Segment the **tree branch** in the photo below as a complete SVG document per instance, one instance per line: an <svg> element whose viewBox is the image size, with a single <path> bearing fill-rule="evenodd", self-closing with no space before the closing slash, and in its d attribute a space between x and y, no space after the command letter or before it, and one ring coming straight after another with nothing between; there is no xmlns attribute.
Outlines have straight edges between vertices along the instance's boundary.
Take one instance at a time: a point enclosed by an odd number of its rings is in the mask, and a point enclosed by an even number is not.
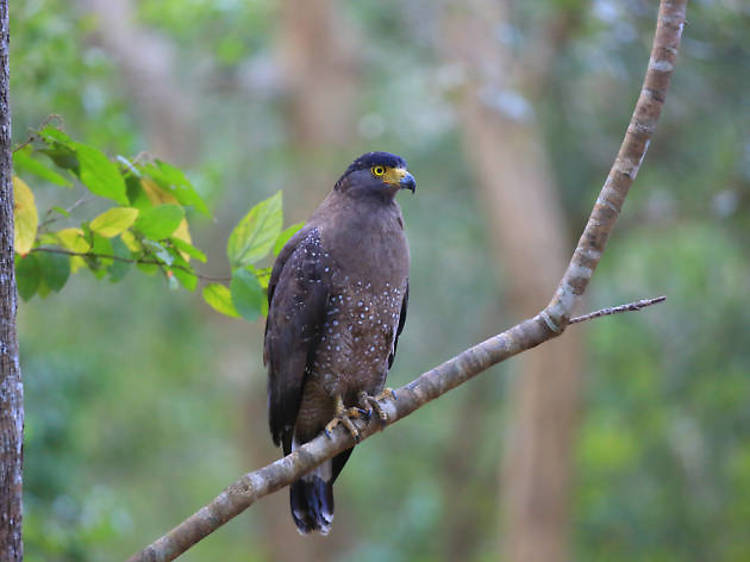
<svg viewBox="0 0 750 562"><path fill-rule="evenodd" d="M202 274L178 264L169 265L157 259L136 259L107 254L101 254L93 252L78 252L60 248L38 247L31 249L29 253L40 252L62 254L72 256L105 259L127 263L151 265L157 265L169 269L179 269L188 273L204 281L209 281L228 282L231 278L223 277L216 277Z"/></svg>
<svg viewBox="0 0 750 562"><path fill-rule="evenodd" d="M572 310L585 290L601 257L625 198L643 160L662 108L677 54L685 18L686 0L661 0L651 56L641 92L623 142L560 284L548 306L534 317L480 343L425 373L396 391L397 400L383 400L382 405L388 416L387 426L392 424L429 402L503 360L536 346L561 334L569 323ZM336 429L330 438L320 435L289 455L253 472L248 473L229 486L212 501L145 549L130 558L130 562L173 560L191 546L252 505L255 501L288 485L321 463L355 444L351 436L345 431ZM368 422L356 421L361 440L385 428L374 417Z"/></svg>
<svg viewBox="0 0 750 562"><path fill-rule="evenodd" d="M568 325L583 322L600 317L612 315L628 311L639 311L644 308L663 302L668 298L665 296L660 296L649 299L644 299L637 301L613 307L609 307L602 309L583 315L572 318L568 321Z"/></svg>

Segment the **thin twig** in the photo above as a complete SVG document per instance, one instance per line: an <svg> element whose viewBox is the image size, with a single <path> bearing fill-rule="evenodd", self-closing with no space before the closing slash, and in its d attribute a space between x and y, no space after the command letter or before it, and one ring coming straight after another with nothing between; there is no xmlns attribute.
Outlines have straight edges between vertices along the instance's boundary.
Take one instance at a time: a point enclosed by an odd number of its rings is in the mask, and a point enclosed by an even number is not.
<svg viewBox="0 0 750 562"><path fill-rule="evenodd" d="M48 226L58 221L61 217L52 215L53 209L51 208L46 211L44 221L39 225L38 229L43 232ZM69 214L78 207L84 204L89 203L95 200L93 197L88 197L84 195L67 208L65 211Z"/></svg>
<svg viewBox="0 0 750 562"><path fill-rule="evenodd" d="M629 189L646 152L661 111L678 51L685 18L686 0L661 0L651 56L641 92L620 150L594 207L568 267L553 298L546 308L535 316L465 351L421 375L410 383L396 390L397 400L384 399L380 404L387 415L386 426L394 423L427 403L502 361L560 335L569 323L571 311L586 288L597 265ZM262 497L287 486L323 462L355 444L349 432L336 428L330 438L320 435L285 457L256 471L245 474L210 502L166 534L130 558L130 562L172 560L240 513ZM355 421L361 441L384 428L374 415L370 421Z"/></svg>
<svg viewBox="0 0 750 562"><path fill-rule="evenodd" d="M78 252L60 248L48 247L35 247L29 253L38 252L52 253L89 258L109 259L116 261L135 264L154 265L162 266L168 269L178 269L186 272L204 281L213 282L229 282L232 278L205 275L178 264L169 265L158 259L134 259L115 255L103 254L92 252Z"/></svg>
<svg viewBox="0 0 750 562"><path fill-rule="evenodd" d="M667 297L665 296L660 296L655 298L640 300L617 306L604 308L590 313L572 318L569 320L568 324L572 324L584 322L593 319L605 316L608 316L628 311L639 311L644 308L666 301Z"/></svg>
<svg viewBox="0 0 750 562"><path fill-rule="evenodd" d="M40 130L50 123L51 121L57 119L60 123L61 128L63 124L63 117L57 114L49 114L40 124L38 128L34 133L31 133L27 139L23 142L14 148L13 148L12 152L14 153L22 149L26 146L30 144L37 139L35 132Z"/></svg>

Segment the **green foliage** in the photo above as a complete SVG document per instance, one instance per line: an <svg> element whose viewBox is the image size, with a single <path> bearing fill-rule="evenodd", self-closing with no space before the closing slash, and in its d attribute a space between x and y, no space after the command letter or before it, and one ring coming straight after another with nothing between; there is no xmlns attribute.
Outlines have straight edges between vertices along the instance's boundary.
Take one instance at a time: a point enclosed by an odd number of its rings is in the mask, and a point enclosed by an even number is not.
<svg viewBox="0 0 750 562"><path fill-rule="evenodd" d="M213 309L222 314L232 317L238 317L240 316L234 306L230 289L223 285L216 283L212 283L203 288L203 298Z"/></svg>
<svg viewBox="0 0 750 562"><path fill-rule="evenodd" d="M282 205L281 194L280 192L253 207L234 229L230 235L227 246L227 255L232 268L241 268L255 263L267 255L274 246L276 241L282 233Z"/></svg>
<svg viewBox="0 0 750 562"><path fill-rule="evenodd" d="M34 132L29 142L14 152L14 163L18 173L27 173L52 185L68 187L73 184L64 174L73 176L87 193L68 209L55 205L51 206L40 225L33 192L21 177L14 177L16 192L16 270L20 295L26 302L35 295L42 297L62 289L72 274L84 268L98 278L118 282L124 278L134 263L146 274L162 273L170 288L182 287L194 292L201 276L192 266L191 260L206 262L206 255L193 245L186 215L193 211L209 215L208 207L181 170L163 161L142 162L119 156L114 162L96 148L73 140L61 130L48 125ZM216 283L206 286L203 291L204 301L222 314L254 321L266 311L265 294L269 273L268 268L254 267L275 248L280 248L301 225L295 225L282 232L282 199L280 192L251 208L230 234L227 253L232 273L228 287ZM91 219L77 216L76 209L90 195L117 202ZM66 227L55 229L61 219L70 223Z"/></svg>
<svg viewBox="0 0 750 562"><path fill-rule="evenodd" d="M264 294L263 289L256 275L250 269L238 269L233 273L230 287L233 306L242 317L251 322L255 321L260 314L263 306L264 298Z"/></svg>

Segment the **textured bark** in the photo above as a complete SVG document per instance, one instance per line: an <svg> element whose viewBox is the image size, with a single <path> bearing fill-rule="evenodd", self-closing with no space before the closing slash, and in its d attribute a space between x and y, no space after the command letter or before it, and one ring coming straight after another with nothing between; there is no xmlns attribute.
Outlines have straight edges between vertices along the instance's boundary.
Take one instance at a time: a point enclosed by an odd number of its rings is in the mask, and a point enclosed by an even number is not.
<svg viewBox="0 0 750 562"><path fill-rule="evenodd" d="M410 383L396 390L398 400L389 400L382 403L390 425L431 401L503 360L550 340L564 331L579 297L585 290L601 257L625 198L644 156L663 104L678 50L685 17L686 0L672 2L662 0L652 53L643 88L618 156L602 189L579 242L553 298L547 307L531 318L477 345L423 374ZM354 444L350 434L339 428L330 439L323 434L291 454L251 473L246 474L229 486L217 497L183 522L130 559L134 561L171 560L247 508L260 498L285 487L316 466ZM362 441L382 429L374 415L369 423L357 422Z"/></svg>
<svg viewBox="0 0 750 562"><path fill-rule="evenodd" d="M0 560L11 562L23 560L22 527L22 453L24 412L23 407L23 389L19 362L16 329L17 296L14 269L14 202L12 184L11 141L11 115L9 101L9 25L7 0L0 0Z"/></svg>
<svg viewBox="0 0 750 562"><path fill-rule="evenodd" d="M468 79L459 101L465 150L477 175L479 194L488 221L496 263L503 264L504 280L512 318L524 317L539 307L553 290L565 265L568 250L565 219L531 107L531 98L546 79L554 50L547 42L564 40L565 25L548 26L559 32L538 37L523 59L515 59L493 30L509 24L502 3L473 0L472 9L455 12L445 22L448 59L461 66ZM566 337L523 356L515 365L519 375L511 389L512 412L501 478L502 529L499 546L507 560L561 562L566 559L568 528L568 491L570 455L580 391L581 341L579 330Z"/></svg>

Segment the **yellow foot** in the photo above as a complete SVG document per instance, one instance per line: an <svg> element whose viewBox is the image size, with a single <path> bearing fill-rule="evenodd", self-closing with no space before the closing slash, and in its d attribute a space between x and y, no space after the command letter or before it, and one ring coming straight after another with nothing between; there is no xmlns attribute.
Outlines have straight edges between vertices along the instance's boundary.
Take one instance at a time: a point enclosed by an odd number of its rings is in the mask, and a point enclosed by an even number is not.
<svg viewBox="0 0 750 562"><path fill-rule="evenodd" d="M359 443L360 437L359 432L351 419L361 418L368 415L368 411L357 407L347 408L344 405L341 396L337 396L335 405L336 413L334 418L325 426L324 431L327 437L332 438L331 432L339 424L343 425L351 435L355 442Z"/></svg>
<svg viewBox="0 0 750 562"><path fill-rule="evenodd" d="M360 406L368 413L368 418L371 416L373 411L377 414L382 424L386 424L388 420L387 414L380 404L379 401L387 399L397 400L396 395L392 388L385 388L381 393L376 396L372 396L364 392L359 393L358 397Z"/></svg>

